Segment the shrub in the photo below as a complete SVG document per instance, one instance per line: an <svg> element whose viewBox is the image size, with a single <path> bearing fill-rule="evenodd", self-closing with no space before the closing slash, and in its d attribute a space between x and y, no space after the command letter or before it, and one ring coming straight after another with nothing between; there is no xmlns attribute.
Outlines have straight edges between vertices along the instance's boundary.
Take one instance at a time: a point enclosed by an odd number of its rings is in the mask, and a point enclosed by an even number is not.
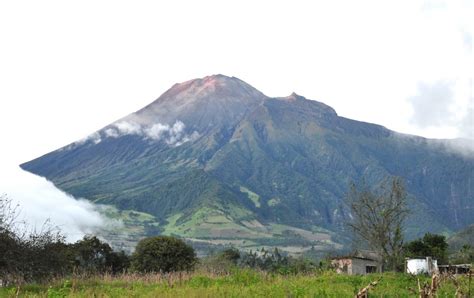
<svg viewBox="0 0 474 298"><path fill-rule="evenodd" d="M107 243L102 242L96 237L88 236L73 244L66 243L64 235L47 220L39 231L35 229L30 229L26 223L16 221L18 215L17 206L12 205L12 201L4 195L0 195L0 281L4 284L14 284L26 282L40 282L47 281L60 276L64 276L78 270L82 273L103 273L107 272L116 273L125 271L129 264L129 257L122 252L117 254Z"/></svg>
<svg viewBox="0 0 474 298"><path fill-rule="evenodd" d="M203 269L204 271L211 272L219 274L231 272L237 265L240 258L240 251L235 248L228 248L215 254L206 257L199 260L199 269Z"/></svg>
<svg viewBox="0 0 474 298"><path fill-rule="evenodd" d="M110 245L93 236L85 236L83 239L78 241L72 245L72 251L74 259L75 267L83 272L90 273L103 273L105 272L116 273L124 272L129 265L129 257L123 252L114 252Z"/></svg>
<svg viewBox="0 0 474 298"><path fill-rule="evenodd" d="M50 225L49 221L45 222L41 230L30 229L25 223L17 220L19 215L18 210L18 205L13 205L11 200L4 195L0 195L0 279L2 283L7 284L36 281L43 281L63 274L71 269L71 264L68 259L67 246L65 243L65 237L58 232L55 228Z"/></svg>
<svg viewBox="0 0 474 298"><path fill-rule="evenodd" d="M278 272L288 267L289 261L289 257L281 254L277 248L276 248L271 252L262 248L261 250L252 252L252 251L242 254L239 260L239 265L243 267L254 268L265 271Z"/></svg>
<svg viewBox="0 0 474 298"><path fill-rule="evenodd" d="M222 251L220 255L222 259L232 262L233 264L237 264L237 263L241 256L239 250L235 248L229 248Z"/></svg>
<svg viewBox="0 0 474 298"><path fill-rule="evenodd" d="M188 271L193 269L197 260L196 255L193 248L181 240L170 236L160 236L142 239L137 245L133 255L131 264L133 270L144 273L153 272L162 272L166 273L176 271Z"/></svg>
<svg viewBox="0 0 474 298"><path fill-rule="evenodd" d="M423 238L418 239L410 242L405 245L405 255L409 257L417 257L430 256L438 260L438 264L443 264L447 263L447 256L448 244L446 241L446 237L442 235L438 235L434 234L426 233Z"/></svg>

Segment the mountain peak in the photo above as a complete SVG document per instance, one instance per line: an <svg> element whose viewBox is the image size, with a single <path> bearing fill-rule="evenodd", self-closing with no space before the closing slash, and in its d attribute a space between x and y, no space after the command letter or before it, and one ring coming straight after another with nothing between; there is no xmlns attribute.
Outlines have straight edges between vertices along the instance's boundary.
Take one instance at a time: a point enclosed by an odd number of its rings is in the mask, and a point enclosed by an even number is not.
<svg viewBox="0 0 474 298"><path fill-rule="evenodd" d="M193 79L180 83L176 83L172 88L176 86L185 86L189 87L190 85L197 84L205 84L209 86L212 85L222 85L230 81L238 80L238 79L234 77L230 77L222 74L213 74L215 75L204 76L206 77Z"/></svg>
<svg viewBox="0 0 474 298"><path fill-rule="evenodd" d="M293 92L288 96L283 98L289 101L293 101L301 99L306 99L305 97L297 94L298 93Z"/></svg>
<svg viewBox="0 0 474 298"><path fill-rule="evenodd" d="M207 76L201 79L206 86L213 86L222 85L229 81L233 78L218 74L216 75Z"/></svg>
<svg viewBox="0 0 474 298"><path fill-rule="evenodd" d="M186 97L190 98L211 96L215 95L219 97L226 96L248 96L250 95L256 98L260 98L265 96L259 91L245 82L235 77L231 77L220 74L214 74L206 77L194 79L180 83L175 84L158 99L174 97Z"/></svg>
<svg viewBox="0 0 474 298"><path fill-rule="evenodd" d="M245 116L246 113L252 110L264 101L267 97L262 93L250 85L235 77L231 77L220 74L213 75L195 79L176 84L164 93L156 100L149 105L133 114L126 117L126 120L145 125L150 125L157 122L172 125L177 121L183 122L187 127L191 127L200 131L207 131L213 127L217 127L221 125L228 126L232 126Z"/></svg>

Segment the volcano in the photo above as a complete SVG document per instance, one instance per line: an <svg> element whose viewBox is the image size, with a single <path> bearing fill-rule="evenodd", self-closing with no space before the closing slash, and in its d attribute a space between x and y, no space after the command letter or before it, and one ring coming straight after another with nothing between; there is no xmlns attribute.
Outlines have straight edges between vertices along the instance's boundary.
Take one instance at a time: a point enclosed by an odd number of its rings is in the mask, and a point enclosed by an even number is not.
<svg viewBox="0 0 474 298"><path fill-rule="evenodd" d="M450 150L449 140L441 141L397 133L379 125L356 121L339 116L334 109L320 102L293 93L287 97L271 98L237 78L219 74L176 84L148 106L119 120L76 142L21 165L23 169L46 178L66 192L109 208L109 216L122 216L137 236L161 234L176 235L197 243L228 244L248 248L276 245L286 251L325 250L342 248L346 243L344 223L349 215L344 200L350 182L364 180L372 186L389 176L400 176L405 180L412 212L405 231L410 239L426 232L447 233L463 228L474 222L474 159L472 155L462 155Z"/></svg>

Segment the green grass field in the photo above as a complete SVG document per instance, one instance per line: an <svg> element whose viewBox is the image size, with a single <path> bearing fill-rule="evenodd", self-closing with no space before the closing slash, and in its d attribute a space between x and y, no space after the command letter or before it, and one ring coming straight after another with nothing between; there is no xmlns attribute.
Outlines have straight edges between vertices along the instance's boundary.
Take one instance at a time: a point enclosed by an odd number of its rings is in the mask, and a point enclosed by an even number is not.
<svg viewBox="0 0 474 298"><path fill-rule="evenodd" d="M353 297L357 291L375 280L379 280L377 286L370 293L370 297L418 297L410 288L417 290L417 279L407 275L391 273L377 274L362 276L352 276L340 275L330 272L308 275L285 276L260 272L252 270L236 270L231 273L218 275L210 273L177 273L169 275L152 274L144 275L135 275L129 274L115 277L107 276L88 278L75 277L70 279L63 279L44 285L31 284L20 287L0 288L0 297ZM438 292L439 297L454 297L456 289L452 282L443 282ZM469 281L467 276L459 279L463 293L467 295L469 291ZM420 277L421 283L427 282L429 277ZM471 283L471 293L474 293L474 287Z"/></svg>

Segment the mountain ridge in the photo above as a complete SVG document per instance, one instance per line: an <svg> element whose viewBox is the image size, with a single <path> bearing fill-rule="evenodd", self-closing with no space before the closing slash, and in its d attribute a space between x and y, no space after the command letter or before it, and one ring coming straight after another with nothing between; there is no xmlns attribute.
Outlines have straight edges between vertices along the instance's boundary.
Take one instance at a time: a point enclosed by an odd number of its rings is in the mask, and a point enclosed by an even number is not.
<svg viewBox="0 0 474 298"><path fill-rule="evenodd" d="M161 233L172 234L196 240L216 243L246 241L248 247L263 245L279 245L283 248L297 242L305 249L316 245L320 250L339 248L345 241L344 221L348 211L343 202L348 184L363 177L374 186L388 175L403 176L412 200L411 207L423 216L412 217L406 232L414 237L427 231L436 232L453 231L474 222L473 205L474 160L468 156L459 156L430 144L430 140L414 136L403 136L382 126L353 120L338 116L335 110L321 102L313 101L294 93L287 97L271 98L237 78L215 75L175 85L146 107L99 130L88 138L21 165L24 169L48 178L60 188L76 196L123 210L134 210L146 213L155 219L146 224Z"/></svg>

